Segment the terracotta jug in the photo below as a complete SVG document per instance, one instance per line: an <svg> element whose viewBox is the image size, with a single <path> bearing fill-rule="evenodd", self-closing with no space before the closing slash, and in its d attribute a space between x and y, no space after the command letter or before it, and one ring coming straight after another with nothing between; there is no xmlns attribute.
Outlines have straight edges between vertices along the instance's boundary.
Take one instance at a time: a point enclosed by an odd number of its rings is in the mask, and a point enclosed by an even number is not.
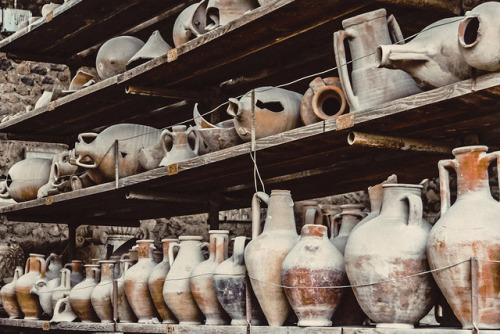
<svg viewBox="0 0 500 334"><path fill-rule="evenodd" d="M322 78L318 77L309 83L309 87L303 97L300 108L300 115L302 122L306 125L337 117L345 112L347 107L347 102L344 94L342 90L339 78L335 77Z"/></svg>
<svg viewBox="0 0 500 334"><path fill-rule="evenodd" d="M500 226L498 219L500 212L500 204L492 198L489 186L488 166L496 159L498 165L500 152L487 153L487 146L468 146L454 149L453 154L455 159L440 161L438 165L439 169L441 196L441 217L432 228L427 245L427 252L431 269L436 269L453 265L453 267L433 272L433 276L456 316L464 328L469 329L476 327L480 329L500 329L500 286L498 282L500 267ZM472 322L471 307L471 258L478 258L478 316L476 324ZM455 169L457 176L457 200L451 205L450 197L449 174L448 169Z"/></svg>
<svg viewBox="0 0 500 334"><path fill-rule="evenodd" d="M31 293L31 285L41 278L45 280L45 272L46 268L44 255L31 253L26 262L25 270L25 274L18 279L15 287L16 297L19 305L22 311L25 316L24 319L37 320L41 316L42 312L38 297L37 295Z"/></svg>
<svg viewBox="0 0 500 334"><path fill-rule="evenodd" d="M21 318L23 315L16 298L15 287L19 277L23 275L23 270L21 266L17 266L15 270L12 282L6 284L1 288L0 293L3 308L9 316L10 320L11 319Z"/></svg>
<svg viewBox="0 0 500 334"><path fill-rule="evenodd" d="M72 260L71 263L64 264L66 265L63 267L71 270L70 277L71 287L73 287L84 280L84 277L83 273L84 267L83 261L79 260Z"/></svg>
<svg viewBox="0 0 500 334"><path fill-rule="evenodd" d="M60 281L60 285L54 288L52 291L51 297L52 307L55 308L55 306L59 300L68 296L70 292L71 288L71 273L69 269L61 269L60 274L61 272Z"/></svg>
<svg viewBox="0 0 500 334"><path fill-rule="evenodd" d="M192 295L189 283L192 271L196 266L204 260L202 252L203 247L210 247L207 242L202 243L202 237L196 236L179 236L179 243L170 243L168 251L170 270L166 277L163 292L164 301L178 320L180 324L202 324L203 315L199 309ZM174 249L178 249L178 254L174 256Z"/></svg>
<svg viewBox="0 0 500 334"><path fill-rule="evenodd" d="M134 264L134 261L130 259L119 260L122 274L119 278L115 279L115 284L117 299L116 298L117 303L116 307L112 298L112 305L117 309L118 322L123 323L132 323L137 322L137 318L132 308L131 307L126 294L125 285L125 279L124 277L129 268Z"/></svg>
<svg viewBox="0 0 500 334"><path fill-rule="evenodd" d="M201 36L205 32L206 18L206 14L205 16L207 1L201 1L198 3L194 3L183 10L176 19L174 24L172 33L173 35L173 40L175 47L178 47L197 37Z"/></svg>
<svg viewBox="0 0 500 334"><path fill-rule="evenodd" d="M340 206L341 212L333 217L330 223L330 227L331 235L330 240L335 247L344 255L345 246L351 232L355 227L367 214L361 210L365 207L361 204L346 204Z"/></svg>
<svg viewBox="0 0 500 334"><path fill-rule="evenodd" d="M282 283L285 287L286 296L298 318L298 326L332 326L331 318L340 302L344 290L335 288L324 288L334 286L344 286L347 281L342 254L328 241L327 226L306 224L302 227L300 240L287 255L281 267Z"/></svg>
<svg viewBox="0 0 500 334"><path fill-rule="evenodd" d="M465 13L465 17L460 24L458 30L458 39L461 53L466 62L471 66L480 70L492 71L496 71L500 70L500 44L498 40L500 28L500 23L498 19L500 12L500 3L491 1L480 4L472 10Z"/></svg>
<svg viewBox="0 0 500 334"><path fill-rule="evenodd" d="M255 104L254 108L255 114L255 138L257 139L290 130L299 126L300 120L300 106L302 99L302 95L292 91L269 86L255 89ZM247 142L251 141L252 123L252 92L250 91L244 95L238 100L230 97L227 113L234 118L235 127L238 134L243 141Z"/></svg>
<svg viewBox="0 0 500 334"><path fill-rule="evenodd" d="M129 60L133 56L143 47L144 43L142 40L132 36L120 36L109 39L99 49L96 58L96 69L98 74L101 79L106 79L126 71L126 65Z"/></svg>
<svg viewBox="0 0 500 334"><path fill-rule="evenodd" d="M52 294L55 288L59 287L61 283L60 276L49 281L45 278L41 278L36 281L32 285L30 289L31 293L38 296L38 300L42 309L45 314L49 316L53 316L54 307L55 305L52 301Z"/></svg>
<svg viewBox="0 0 500 334"><path fill-rule="evenodd" d="M256 2L252 0L209 0L206 9L206 31L212 30L222 25L226 25L228 23L237 19L242 16L246 12L255 9L257 6Z"/></svg>
<svg viewBox="0 0 500 334"><path fill-rule="evenodd" d="M92 306L91 299L91 295L94 288L96 288L99 269L99 265L93 264L84 265L86 273L86 278L81 282L73 287L73 288L70 292L69 297L72 308L79 319L83 322L97 322L99 319Z"/></svg>
<svg viewBox="0 0 500 334"><path fill-rule="evenodd" d="M229 323L229 318L217 299L216 293L214 289L212 277L214 271L218 265L227 259L228 255L229 230L210 230L209 233L209 258L196 266L193 270L191 275L190 284L191 291L198 306L205 316L205 325L223 325Z"/></svg>
<svg viewBox="0 0 500 334"><path fill-rule="evenodd" d="M214 271L212 279L215 292L222 307L231 318L231 325L240 326L247 325L246 314L246 288L250 289L252 318L251 316L251 325L262 325L264 317L253 292L251 286L247 286L246 269L244 261L244 251L246 243L249 238L243 236L239 236L234 239L233 255L229 258L218 265Z"/></svg>
<svg viewBox="0 0 500 334"><path fill-rule="evenodd" d="M386 19L386 9L379 9L374 11L362 14L342 21L342 25L345 30L341 30L334 33L334 52L340 79L345 94L350 107L350 111L354 112L378 105L420 92L412 78L402 70L391 70L377 67L375 54L379 45L388 45L394 42L403 43L403 36L395 18L391 15ZM352 71L349 76L344 42L347 38L352 60Z"/></svg>
<svg viewBox="0 0 500 334"><path fill-rule="evenodd" d="M299 238L296 229L293 208L294 204L289 190L272 190L270 196L262 192L257 192L252 198L252 239L245 250L245 261L253 290L267 320L270 326L282 326L291 310L281 284L281 265L286 256L297 242ZM268 206L267 214L263 231L260 233L260 200L264 201Z"/></svg>
<svg viewBox="0 0 500 334"><path fill-rule="evenodd" d="M62 268L62 255L58 255L54 253L52 253L47 257L46 264L47 268L46 269L46 277L49 281L55 278L61 277L60 276L60 271Z"/></svg>
<svg viewBox="0 0 500 334"><path fill-rule="evenodd" d="M91 294L91 303L94 310L97 315L102 323L108 323L113 322L113 309L111 301L113 293L113 269L115 265L115 262L111 260L100 260L99 263L101 267L100 273L101 277L100 282L96 285Z"/></svg>
<svg viewBox="0 0 500 334"><path fill-rule="evenodd" d="M136 174L143 170L138 160L139 151L144 147L150 146L158 142L161 134L160 130L148 126L124 123L110 126L99 133L83 133L78 135L78 141L75 145L76 165L86 169L89 176L95 183L101 183L106 180L115 180L115 162L116 158L115 141L118 141L118 171L119 177L124 177Z"/></svg>
<svg viewBox="0 0 500 334"><path fill-rule="evenodd" d="M425 251L425 247L431 226L422 217L421 185L397 184L384 184L383 189L383 201L380 215L369 221L352 232L347 242L345 250L345 264L348 277L360 306L370 319L377 323L377 327L413 328L429 311L435 303L436 287L431 275L414 275L427 271L428 267Z"/></svg>
<svg viewBox="0 0 500 334"><path fill-rule="evenodd" d="M187 128L186 125L178 125L172 127L172 131L164 130L161 135L161 141L164 154L164 157L159 166L167 166L171 164L178 163L198 156L199 146L199 141L192 127ZM191 149L190 141L195 143ZM168 149L167 145L172 146Z"/></svg>
<svg viewBox="0 0 500 334"><path fill-rule="evenodd" d="M39 188L47 183L50 175L51 161L50 159L38 158L28 158L15 163L9 170L6 181L7 190L9 194L9 196L17 202L21 202L36 199Z"/></svg>
<svg viewBox="0 0 500 334"><path fill-rule="evenodd" d="M148 281L149 290L154 304L156 309L158 313L162 319L162 323L167 324L171 324L177 322L173 314L166 304L163 298L163 290L166 277L170 269L169 258L168 253L170 243L178 243L178 239L162 239L163 251L163 260L154 267L149 276Z"/></svg>
<svg viewBox="0 0 500 334"><path fill-rule="evenodd" d="M150 274L156 264L153 260L154 240L137 240L137 245L133 247L138 250L138 262L129 268L124 275L125 292L130 305L132 308L137 318L139 323L151 323L156 316L156 311L149 291L148 280Z"/></svg>
<svg viewBox="0 0 500 334"><path fill-rule="evenodd" d="M453 17L440 20L426 27L413 39L408 44L394 45L382 45L378 47L376 58L379 66L391 69L396 69L403 70L412 76L418 86L423 89L431 89L440 87L470 78L472 74L471 66L468 65L460 53L459 46L457 42L457 33L461 18Z"/></svg>

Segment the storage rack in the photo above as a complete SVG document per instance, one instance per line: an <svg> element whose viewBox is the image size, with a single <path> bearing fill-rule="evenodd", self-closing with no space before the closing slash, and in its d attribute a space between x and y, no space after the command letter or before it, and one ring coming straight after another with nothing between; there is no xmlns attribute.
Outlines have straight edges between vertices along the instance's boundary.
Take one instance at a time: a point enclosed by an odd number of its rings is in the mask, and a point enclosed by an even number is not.
<svg viewBox="0 0 500 334"><path fill-rule="evenodd" d="M254 87L281 84L334 67L332 33L340 29L342 19L382 7L396 16L407 37L438 19L455 15L475 6L477 2L396 0L378 1L335 1L279 0L266 6L257 8L234 21L170 51L166 55L55 101L24 115L0 124L0 131L5 138L58 142L72 144L79 133L123 122L165 127L191 118L194 100L209 109ZM291 189L294 200L299 200L363 189L395 172L405 183L417 183L423 178L437 176L436 161L452 156L444 153L418 152L349 146L346 139L351 131L428 139L452 147L472 143L490 144L490 150L498 149L500 119L497 115L500 90L500 73L488 73L474 78L311 125L257 140L255 144L259 169L267 188ZM244 207L248 207L254 190L250 142L221 151L211 153L165 168L160 168L101 185L0 208L0 214L12 221L67 223L72 231L81 224L136 226L140 219L175 216ZM92 65L99 46L114 35L129 34L145 39L157 28L168 41L176 15L195 1L71 0L32 27L20 31L0 42L0 50L12 58L68 64L73 71L80 65ZM50 323L43 321L0 319L0 325L57 331L141 332L154 333L246 333L246 327L116 324ZM254 333L467 333L471 330L424 328L408 330L361 328L345 328L251 327ZM286 87L301 93L305 90L312 77ZM126 94L130 86L143 93L138 95ZM223 115L214 112L211 121L216 121ZM211 227L216 228L217 223L212 220Z"/></svg>

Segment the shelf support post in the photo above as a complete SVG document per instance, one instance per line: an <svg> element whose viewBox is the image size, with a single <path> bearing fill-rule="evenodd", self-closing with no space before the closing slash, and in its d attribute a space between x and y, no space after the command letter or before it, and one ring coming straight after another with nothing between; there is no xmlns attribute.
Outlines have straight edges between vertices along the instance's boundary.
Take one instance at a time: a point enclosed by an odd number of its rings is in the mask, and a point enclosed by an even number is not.
<svg viewBox="0 0 500 334"><path fill-rule="evenodd" d="M219 228L219 218L220 204L222 200L222 196L219 194L213 194L216 195L211 197L214 199L209 200L209 215L208 220L210 228L210 230L218 230Z"/></svg>

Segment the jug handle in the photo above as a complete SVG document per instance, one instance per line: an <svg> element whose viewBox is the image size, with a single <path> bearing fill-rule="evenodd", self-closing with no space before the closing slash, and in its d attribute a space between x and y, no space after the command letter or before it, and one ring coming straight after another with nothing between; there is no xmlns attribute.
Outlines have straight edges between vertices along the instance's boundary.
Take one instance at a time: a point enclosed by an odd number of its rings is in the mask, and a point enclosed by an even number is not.
<svg viewBox="0 0 500 334"><path fill-rule="evenodd" d="M304 221L304 225L307 224L316 224L316 217L321 217L322 215L322 214L319 208L315 207L311 207L307 208Z"/></svg>
<svg viewBox="0 0 500 334"><path fill-rule="evenodd" d="M260 208L261 208L260 204L259 199L264 201L268 205L270 196L263 192L257 192L253 195L252 202L252 239L254 239L261 233L260 230Z"/></svg>
<svg viewBox="0 0 500 334"><path fill-rule="evenodd" d="M167 140L172 141L172 135L174 134L167 129L164 129L161 134L161 138L160 140L162 145L162 149L163 149L165 156L168 152L166 142L166 138L168 135L169 139Z"/></svg>
<svg viewBox="0 0 500 334"><path fill-rule="evenodd" d="M500 151L497 151L486 154L481 160L484 159L486 159L487 164L491 164L496 158L497 162L497 177L499 182L500 180Z"/></svg>
<svg viewBox="0 0 500 334"><path fill-rule="evenodd" d="M26 261L24 273L25 272L26 274L29 273L30 264L31 260L30 256Z"/></svg>
<svg viewBox="0 0 500 334"><path fill-rule="evenodd" d="M23 271L22 267L18 267L20 266L16 267L13 278L14 281L18 279L19 279L19 277L23 275Z"/></svg>
<svg viewBox="0 0 500 334"><path fill-rule="evenodd" d="M93 164L86 164L81 162L81 160L83 157L79 155L76 160L75 162L77 166L88 169L94 169L98 167L98 165L95 161Z"/></svg>
<svg viewBox="0 0 500 334"><path fill-rule="evenodd" d="M208 252L210 249L210 243L208 242L203 242L202 244L201 242L200 249L200 250L204 248L206 248Z"/></svg>
<svg viewBox="0 0 500 334"><path fill-rule="evenodd" d="M391 14L387 19L387 23L389 30L390 35L392 40L394 44L399 44L397 45L405 44L404 36L403 35L400 27L395 17Z"/></svg>
<svg viewBox="0 0 500 334"><path fill-rule="evenodd" d="M197 132L193 132L194 130L194 128L190 126L188 130L187 129L187 133L188 139L190 136L193 140L194 138L195 145L193 150L196 155L199 155L200 141L202 140L198 134Z"/></svg>
<svg viewBox="0 0 500 334"><path fill-rule="evenodd" d="M439 160L438 165L440 184L441 210L441 216L448 210L451 205L450 194L450 187L449 172L446 168L452 168L456 170L457 161L453 159L446 160Z"/></svg>
<svg viewBox="0 0 500 334"><path fill-rule="evenodd" d="M414 194L409 194L402 196L401 200L407 200L408 202L409 209L408 224L409 225L417 226L422 224L423 208L422 200L421 197Z"/></svg>
<svg viewBox="0 0 500 334"><path fill-rule="evenodd" d="M346 59L346 53L344 43L345 38L353 38L355 37L344 30L339 30L333 34L334 53L337 65L337 68L343 90L344 93L352 109L359 109L359 103L357 98L354 94L348 73L348 69Z"/></svg>
<svg viewBox="0 0 500 334"><path fill-rule="evenodd" d="M97 285L100 281L100 269L98 268L92 268L92 270L94 273L94 279Z"/></svg>
<svg viewBox="0 0 500 334"><path fill-rule="evenodd" d="M338 236L339 232L339 229L340 221L343 217L344 214L342 213L337 213L331 220L330 225L331 235L331 239L332 239Z"/></svg>
<svg viewBox="0 0 500 334"><path fill-rule="evenodd" d="M180 250L181 246L179 242L173 242L169 244L168 253L168 258L170 267L172 266L176 257L175 255L174 257L174 249L177 248L177 252Z"/></svg>
<svg viewBox="0 0 500 334"><path fill-rule="evenodd" d="M11 198L9 193L8 192L6 181L2 181L1 183L0 181L0 198L5 199L9 199Z"/></svg>
<svg viewBox="0 0 500 334"><path fill-rule="evenodd" d="M233 249L233 263L240 266L244 264L244 253L246 242L248 238L244 236L239 236L235 238Z"/></svg>
<svg viewBox="0 0 500 334"><path fill-rule="evenodd" d="M90 138L94 138L94 139L99 135L96 133L82 133L78 135L78 141L81 142L85 140L83 140L84 136L86 139L87 137Z"/></svg>
<svg viewBox="0 0 500 334"><path fill-rule="evenodd" d="M40 264L40 276L41 278L45 278L46 272L46 263L45 259L41 258L37 258L37 260Z"/></svg>

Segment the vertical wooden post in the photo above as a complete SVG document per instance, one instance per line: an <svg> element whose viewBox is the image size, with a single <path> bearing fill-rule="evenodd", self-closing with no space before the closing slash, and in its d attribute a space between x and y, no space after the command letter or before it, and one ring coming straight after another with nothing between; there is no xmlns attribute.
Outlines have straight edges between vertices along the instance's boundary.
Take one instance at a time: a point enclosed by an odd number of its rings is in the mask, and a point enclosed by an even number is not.
<svg viewBox="0 0 500 334"><path fill-rule="evenodd" d="M75 254L76 242L76 231L78 224L77 224L72 223L68 224L69 235L68 246L68 251L67 256L68 256L67 260L70 261L74 258Z"/></svg>
<svg viewBox="0 0 500 334"><path fill-rule="evenodd" d="M214 198L209 201L209 215L208 219L210 228L210 230L218 230L219 228L219 220L220 202L222 199L220 195L216 194L211 198Z"/></svg>
<svg viewBox="0 0 500 334"><path fill-rule="evenodd" d="M115 179L115 188L118 188L119 184L119 144L118 140L115 140Z"/></svg>
<svg viewBox="0 0 500 334"><path fill-rule="evenodd" d="M477 334L479 333L478 325L479 319L478 301L479 277L478 278L479 272L479 264L477 258L474 257L470 259L471 271L471 320L473 328L472 333Z"/></svg>

